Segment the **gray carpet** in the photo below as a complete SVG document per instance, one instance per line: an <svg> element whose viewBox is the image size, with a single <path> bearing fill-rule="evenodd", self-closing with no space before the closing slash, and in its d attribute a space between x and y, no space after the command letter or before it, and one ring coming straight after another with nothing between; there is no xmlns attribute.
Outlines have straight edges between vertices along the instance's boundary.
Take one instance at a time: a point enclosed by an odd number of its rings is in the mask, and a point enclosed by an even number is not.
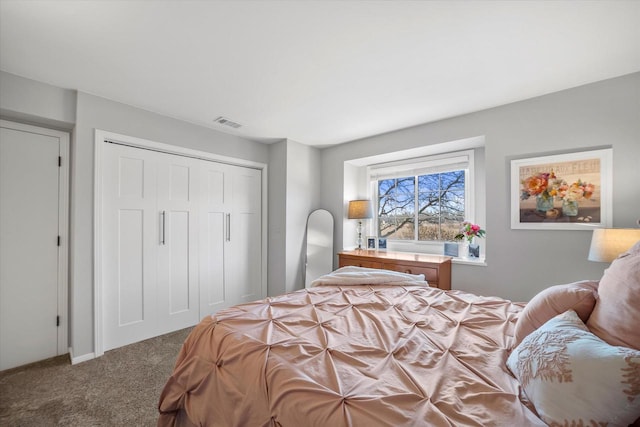
<svg viewBox="0 0 640 427"><path fill-rule="evenodd" d="M0 426L155 426L158 417L157 406L160 393L173 367L182 343L192 328L183 330L106 352L102 357L72 366L67 355L0 372Z"/></svg>

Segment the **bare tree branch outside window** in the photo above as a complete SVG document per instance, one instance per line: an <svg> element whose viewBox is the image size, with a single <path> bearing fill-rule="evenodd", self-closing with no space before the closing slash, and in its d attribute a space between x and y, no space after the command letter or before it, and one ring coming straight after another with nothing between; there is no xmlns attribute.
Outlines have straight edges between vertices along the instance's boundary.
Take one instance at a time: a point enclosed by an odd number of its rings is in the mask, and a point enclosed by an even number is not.
<svg viewBox="0 0 640 427"><path fill-rule="evenodd" d="M441 241L450 240L457 234L465 217L465 170L458 170L449 172L381 180L378 183L378 232L381 237L398 240ZM416 236L416 223L418 227Z"/></svg>

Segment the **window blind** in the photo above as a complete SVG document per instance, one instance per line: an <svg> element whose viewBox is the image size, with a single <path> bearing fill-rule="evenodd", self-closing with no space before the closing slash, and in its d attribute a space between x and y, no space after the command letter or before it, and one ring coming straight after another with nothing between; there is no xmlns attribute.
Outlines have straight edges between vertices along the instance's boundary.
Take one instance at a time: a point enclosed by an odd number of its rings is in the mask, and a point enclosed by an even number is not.
<svg viewBox="0 0 640 427"><path fill-rule="evenodd" d="M459 170L463 170L468 168L473 154L472 152L464 152L449 156L436 158L432 157L428 158L414 159L398 162L374 165L369 167L369 176L371 180L379 180L399 178L411 176L417 176Z"/></svg>

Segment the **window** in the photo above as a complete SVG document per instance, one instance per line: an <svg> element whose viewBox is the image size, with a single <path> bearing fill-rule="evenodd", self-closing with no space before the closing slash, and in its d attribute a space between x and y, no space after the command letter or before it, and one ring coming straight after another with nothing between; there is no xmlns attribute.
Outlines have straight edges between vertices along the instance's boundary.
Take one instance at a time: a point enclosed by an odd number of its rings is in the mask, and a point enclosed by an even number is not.
<svg viewBox="0 0 640 427"><path fill-rule="evenodd" d="M436 156L389 164L370 166L369 175L377 214L373 222L374 233L397 243L413 243L447 241L452 240L459 230L463 221L473 219L473 194L469 178L473 171L473 150Z"/></svg>
<svg viewBox="0 0 640 427"><path fill-rule="evenodd" d="M454 171L389 179L378 180L378 193L376 198L378 202L378 236L390 239L405 240L434 241L451 240L458 232L465 217L465 170Z"/></svg>

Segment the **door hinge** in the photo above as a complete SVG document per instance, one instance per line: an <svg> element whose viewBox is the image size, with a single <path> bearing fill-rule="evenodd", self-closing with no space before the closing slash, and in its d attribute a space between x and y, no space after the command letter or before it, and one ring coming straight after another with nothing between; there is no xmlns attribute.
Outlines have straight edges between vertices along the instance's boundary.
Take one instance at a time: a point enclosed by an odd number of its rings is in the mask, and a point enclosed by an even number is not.
<svg viewBox="0 0 640 427"><path fill-rule="evenodd" d="M62 157L60 156L58 156L58 166L61 167L62 163Z"/></svg>
<svg viewBox="0 0 640 427"><path fill-rule="evenodd" d="M57 236L57 246L61 246L61 236Z"/></svg>
<svg viewBox="0 0 640 427"><path fill-rule="evenodd" d="M60 318L59 314L56 318L56 326L59 327L60 325Z"/></svg>

